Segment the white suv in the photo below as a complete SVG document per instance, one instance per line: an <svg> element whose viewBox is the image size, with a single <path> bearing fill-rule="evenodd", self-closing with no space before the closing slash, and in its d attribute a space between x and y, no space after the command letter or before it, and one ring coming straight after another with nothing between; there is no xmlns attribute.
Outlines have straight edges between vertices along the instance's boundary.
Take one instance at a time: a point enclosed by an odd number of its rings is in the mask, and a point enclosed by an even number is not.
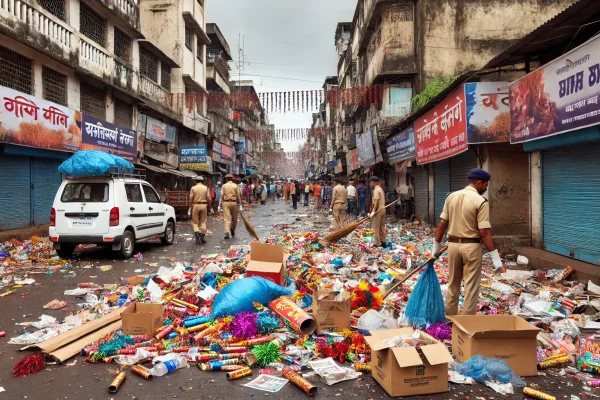
<svg viewBox="0 0 600 400"><path fill-rule="evenodd" d="M176 217L173 207L162 203L157 193L152 186L143 180L129 177L100 177L96 178L71 178L63 181L54 200L49 231L50 238L58 255L63 258L70 258L78 244L93 244L104 245L119 253L121 257L128 258L133 255L136 242L160 237L163 244L170 245L174 242Z"/></svg>

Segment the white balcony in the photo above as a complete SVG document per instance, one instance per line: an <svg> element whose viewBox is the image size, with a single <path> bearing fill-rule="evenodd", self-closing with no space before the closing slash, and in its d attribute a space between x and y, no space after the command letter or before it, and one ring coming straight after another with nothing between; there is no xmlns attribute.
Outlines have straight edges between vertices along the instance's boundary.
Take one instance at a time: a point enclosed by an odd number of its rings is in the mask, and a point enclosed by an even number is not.
<svg viewBox="0 0 600 400"><path fill-rule="evenodd" d="M180 115L183 111L183 104L177 101L172 94L151 80L143 76L140 76L140 96L161 107L165 111L167 111L177 116L176 119L181 119Z"/></svg>

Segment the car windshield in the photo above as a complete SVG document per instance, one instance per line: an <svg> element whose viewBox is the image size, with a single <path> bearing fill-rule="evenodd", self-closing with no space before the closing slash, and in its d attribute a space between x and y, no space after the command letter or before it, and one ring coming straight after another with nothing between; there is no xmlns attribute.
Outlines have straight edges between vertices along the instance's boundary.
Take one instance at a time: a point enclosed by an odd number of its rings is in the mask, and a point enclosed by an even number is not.
<svg viewBox="0 0 600 400"><path fill-rule="evenodd" d="M109 185L106 183L68 183L65 187L60 200L64 203L69 202L107 202L109 198Z"/></svg>

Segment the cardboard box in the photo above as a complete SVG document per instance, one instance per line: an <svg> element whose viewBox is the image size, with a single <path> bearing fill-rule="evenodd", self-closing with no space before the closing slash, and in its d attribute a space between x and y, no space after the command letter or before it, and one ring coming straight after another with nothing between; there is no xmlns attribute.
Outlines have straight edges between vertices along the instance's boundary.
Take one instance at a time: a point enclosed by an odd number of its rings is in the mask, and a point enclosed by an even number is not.
<svg viewBox="0 0 600 400"><path fill-rule="evenodd" d="M317 334L323 330L328 330L332 329L339 332L350 328L350 317L351 313L350 298L350 293L344 290L341 294L342 300L336 300L336 294L332 291L315 291L313 295L313 314L317 323Z"/></svg>
<svg viewBox="0 0 600 400"><path fill-rule="evenodd" d="M272 281L283 286L285 274L285 267L286 255L282 247L277 245L265 244L253 241L250 244L251 249L250 258L246 268L246 277L258 276Z"/></svg>
<svg viewBox="0 0 600 400"><path fill-rule="evenodd" d="M125 310L121 312L122 326L123 333L126 335L145 335L154 336L156 330L162 326L164 321L163 316L163 307L161 304L135 303L128 306Z"/></svg>
<svg viewBox="0 0 600 400"><path fill-rule="evenodd" d="M476 355L505 361L515 373L521 376L537 376L537 358L536 354L537 344L537 336L540 330L526 321L519 317L510 315L478 315L476 316L457 316L447 317L454 323L452 334L452 352L459 362L464 362Z"/></svg>
<svg viewBox="0 0 600 400"><path fill-rule="evenodd" d="M397 347L391 348L382 340L389 339L404 334L413 334L414 330L410 328L370 331L371 336L364 337L372 349L372 376L391 397L407 396L448 392L448 363L453 361L452 357L444 345L426 333L421 332L421 338L432 344L421 346L419 351L414 347Z"/></svg>

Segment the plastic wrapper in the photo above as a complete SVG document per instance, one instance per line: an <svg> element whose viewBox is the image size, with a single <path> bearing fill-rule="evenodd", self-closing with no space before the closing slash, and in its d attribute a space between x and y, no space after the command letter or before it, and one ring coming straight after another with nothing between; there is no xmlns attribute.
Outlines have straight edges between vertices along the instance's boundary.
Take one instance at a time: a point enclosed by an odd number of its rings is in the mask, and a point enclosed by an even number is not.
<svg viewBox="0 0 600 400"><path fill-rule="evenodd" d="M399 327L395 319L385 313L374 310L369 310L359 318L358 323L358 329L362 331L378 330L389 329L395 329Z"/></svg>
<svg viewBox="0 0 600 400"><path fill-rule="evenodd" d="M454 370L462 375L473 378L476 382L484 384L487 381L497 381L501 383L510 383L516 387L525 387L526 383L517 375L512 370L504 361L485 358L481 356L475 356L464 363L454 365Z"/></svg>
<svg viewBox="0 0 600 400"><path fill-rule="evenodd" d="M291 291L259 276L250 278L244 278L230 283L225 286L214 299L212 310L212 315L215 318L227 315L235 315L243 311L255 311L254 303L257 302L266 306L272 301L282 296L292 295Z"/></svg>
<svg viewBox="0 0 600 400"><path fill-rule="evenodd" d="M72 177L104 176L110 172L112 168L116 168L121 172L125 172L132 173L134 168L133 164L122 158L102 151L92 150L84 150L76 153L60 165L58 171Z"/></svg>
<svg viewBox="0 0 600 400"><path fill-rule="evenodd" d="M347 380L358 378L362 374L349 368L342 367L335 363L332 358L328 358L322 360L310 361L308 364L322 379L327 385L332 385Z"/></svg>

